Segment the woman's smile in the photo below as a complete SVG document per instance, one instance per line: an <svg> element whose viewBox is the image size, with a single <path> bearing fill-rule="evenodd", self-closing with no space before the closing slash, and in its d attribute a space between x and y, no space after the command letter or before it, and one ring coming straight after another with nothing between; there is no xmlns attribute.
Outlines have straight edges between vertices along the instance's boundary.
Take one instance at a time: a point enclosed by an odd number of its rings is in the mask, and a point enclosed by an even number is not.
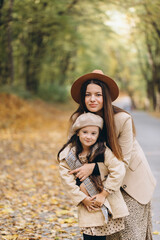
<svg viewBox="0 0 160 240"><path fill-rule="evenodd" d="M94 108L95 107L98 105L94 104L89 104L89 106Z"/></svg>

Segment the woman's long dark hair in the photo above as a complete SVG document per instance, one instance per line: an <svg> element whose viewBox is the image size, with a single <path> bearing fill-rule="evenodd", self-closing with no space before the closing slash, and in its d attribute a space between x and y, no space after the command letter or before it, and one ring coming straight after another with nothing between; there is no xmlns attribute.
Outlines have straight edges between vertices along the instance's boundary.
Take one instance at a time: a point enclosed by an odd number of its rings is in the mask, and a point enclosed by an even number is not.
<svg viewBox="0 0 160 240"><path fill-rule="evenodd" d="M97 140L95 144L91 146L90 151L90 153L87 158L88 162L94 162L92 163L100 162L104 162L104 155L105 149L106 149L104 140L101 129L99 131L99 135ZM64 148L68 146L70 143L71 147L75 147L76 153L76 155L77 159L80 153L81 153L83 149L77 133L79 132L76 132L67 142L60 150L58 153L57 157L59 158L60 153L64 150ZM98 191L102 191L103 188L102 183L100 179L100 176L96 176L92 175L90 177L94 183ZM97 144L96 150L94 152L94 146Z"/></svg>
<svg viewBox="0 0 160 240"><path fill-rule="evenodd" d="M88 110L85 104L85 98L87 86L92 83L100 86L102 90L103 100L103 106L102 113L104 121L103 134L102 134L104 139L105 139L107 145L112 151L118 159L122 160L123 159L122 152L121 148L118 142L118 139L116 135L116 132L114 120L114 115L120 112L126 112L128 115L129 113L120 108L116 107L117 106L112 105L112 103L109 91L107 85L99 80L95 79L91 80L89 80L84 83L81 88L81 96L79 108L73 113L71 117L71 122L76 112L76 117L77 117L83 113L86 112L88 112ZM135 135L135 130L134 123L133 124L133 132Z"/></svg>

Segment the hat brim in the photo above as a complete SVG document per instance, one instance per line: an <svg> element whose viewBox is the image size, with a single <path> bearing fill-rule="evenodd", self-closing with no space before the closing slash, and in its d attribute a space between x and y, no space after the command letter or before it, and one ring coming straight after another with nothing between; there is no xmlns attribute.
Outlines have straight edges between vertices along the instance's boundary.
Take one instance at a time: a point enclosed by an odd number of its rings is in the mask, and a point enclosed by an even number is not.
<svg viewBox="0 0 160 240"><path fill-rule="evenodd" d="M95 73L89 73L87 74L86 74L77 79L73 84L71 88L71 95L73 99L75 102L80 103L80 98L81 98L80 94L81 88L84 82L86 82L88 80L96 79L101 81L105 83L108 87L111 98L112 102L113 101L117 98L119 94L119 90L118 86L114 80L107 76L103 74Z"/></svg>

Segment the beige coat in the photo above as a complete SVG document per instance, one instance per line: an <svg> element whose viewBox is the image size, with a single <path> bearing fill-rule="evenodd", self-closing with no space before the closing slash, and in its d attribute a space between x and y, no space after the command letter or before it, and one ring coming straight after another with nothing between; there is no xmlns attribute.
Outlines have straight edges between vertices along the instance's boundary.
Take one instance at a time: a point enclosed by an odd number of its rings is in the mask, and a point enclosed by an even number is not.
<svg viewBox="0 0 160 240"><path fill-rule="evenodd" d="M128 194L142 204L146 204L151 200L156 183L156 181L152 173L143 151L140 146L139 144L133 135L132 128L132 120L130 115L126 113L122 112L121 113L117 113L115 116L115 120L116 132L120 146L121 146L123 155L124 157L124 162L126 166L126 174L123 180L122 187ZM104 177L106 173L106 171L105 167L103 163L99 163L99 165L101 176L102 179L106 179Z"/></svg>
<svg viewBox="0 0 160 240"><path fill-rule="evenodd" d="M104 172L105 176L108 175L107 179L103 177L103 183L106 188L113 190L113 193L108 196L104 204L109 210L112 214L113 218L118 218L123 217L128 215L128 210L125 202L121 193L119 189L122 183L125 173L125 167L123 162L118 160L113 154L109 148L106 148L105 155L105 160L104 162L106 171ZM76 181L74 175L69 175L70 169L64 158L69 154L70 147L68 145L61 153L59 157L59 167L61 178L66 190L76 206L78 206L78 218L80 227L103 226L105 225L105 220L101 210L94 212L89 212L86 207L80 202L86 198L86 194L81 191L78 185L76 185Z"/></svg>

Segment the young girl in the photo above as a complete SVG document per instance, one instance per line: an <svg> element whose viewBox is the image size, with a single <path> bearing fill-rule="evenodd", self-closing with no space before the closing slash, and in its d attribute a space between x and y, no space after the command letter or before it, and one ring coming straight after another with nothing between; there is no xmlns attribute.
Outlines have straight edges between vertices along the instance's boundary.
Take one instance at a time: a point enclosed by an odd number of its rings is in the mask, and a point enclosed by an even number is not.
<svg viewBox="0 0 160 240"><path fill-rule="evenodd" d="M78 214L79 226L83 234L84 240L93 239L97 239L102 240L106 239L106 235L114 233L124 229L124 217L128 215L128 210L119 189L122 183L122 180L125 174L125 167L123 161L118 160L112 152L106 145L103 140L103 135L101 131L103 127L103 119L99 116L92 113L84 113L78 117L72 127L72 136L69 140L58 153L59 167L61 177L67 191L76 206L78 206ZM97 189L98 193L93 196L89 196L87 186L77 178L74 174L70 174L72 163L76 158L81 164L85 164L89 162L104 162L106 169L104 173L105 178L101 179L93 173L90 179L95 188ZM109 213L109 217L107 223L102 210L103 205L107 208Z"/></svg>

